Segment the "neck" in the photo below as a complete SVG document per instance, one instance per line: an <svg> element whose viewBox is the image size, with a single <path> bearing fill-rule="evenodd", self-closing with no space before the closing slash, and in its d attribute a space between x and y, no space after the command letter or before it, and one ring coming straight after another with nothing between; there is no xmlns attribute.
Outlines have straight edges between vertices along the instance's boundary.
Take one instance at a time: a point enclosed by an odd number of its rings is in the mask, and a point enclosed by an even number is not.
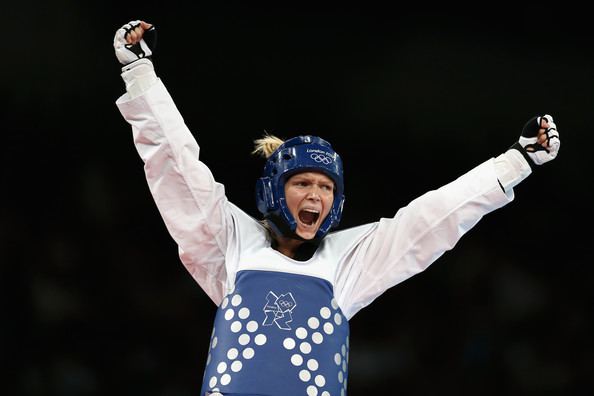
<svg viewBox="0 0 594 396"><path fill-rule="evenodd" d="M287 257L300 261L306 261L310 259L317 249L321 241L321 238L314 238L310 240L303 239L290 230L283 222L273 216L266 218L262 223L267 231L271 241L271 247Z"/></svg>
<svg viewBox="0 0 594 396"><path fill-rule="evenodd" d="M273 239L272 247L284 255L298 261L307 261L314 255L319 245L320 241L316 240L310 240L306 241L287 237L277 237Z"/></svg>
<svg viewBox="0 0 594 396"><path fill-rule="evenodd" d="M276 243L274 247L277 251L290 258L295 258L298 249L304 242L304 241L286 237L278 236L275 239Z"/></svg>

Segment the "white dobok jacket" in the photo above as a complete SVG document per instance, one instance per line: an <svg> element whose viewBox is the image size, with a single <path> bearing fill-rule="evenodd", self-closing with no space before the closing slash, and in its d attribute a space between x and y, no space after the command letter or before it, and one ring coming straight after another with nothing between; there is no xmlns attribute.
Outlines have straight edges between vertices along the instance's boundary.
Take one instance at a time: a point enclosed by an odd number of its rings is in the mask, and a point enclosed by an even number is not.
<svg viewBox="0 0 594 396"><path fill-rule="evenodd" d="M148 185L169 232L178 245L181 261L196 281L218 307L213 329L201 395L346 395L348 351L348 321L359 311L391 287L422 271L449 249L486 214L509 203L513 198L513 187L530 173L530 168L519 152L512 150L486 161L443 187L426 193L399 210L393 218L383 218L373 223L329 233L309 261L296 261L271 248L267 232L259 222L227 200L223 185L215 181L210 170L200 159L199 147L163 84L151 71L141 76L123 75L129 91L116 101L122 115L132 127L135 145L144 163Z"/></svg>

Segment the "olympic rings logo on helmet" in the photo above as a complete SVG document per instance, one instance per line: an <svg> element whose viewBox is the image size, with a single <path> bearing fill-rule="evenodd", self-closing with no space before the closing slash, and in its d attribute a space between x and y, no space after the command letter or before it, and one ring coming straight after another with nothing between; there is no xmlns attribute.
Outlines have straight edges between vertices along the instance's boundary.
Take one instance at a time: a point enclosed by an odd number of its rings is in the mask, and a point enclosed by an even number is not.
<svg viewBox="0 0 594 396"><path fill-rule="evenodd" d="M310 156L310 158L319 163L324 163L322 164L328 165L333 162L332 158L329 157L323 154L313 153Z"/></svg>

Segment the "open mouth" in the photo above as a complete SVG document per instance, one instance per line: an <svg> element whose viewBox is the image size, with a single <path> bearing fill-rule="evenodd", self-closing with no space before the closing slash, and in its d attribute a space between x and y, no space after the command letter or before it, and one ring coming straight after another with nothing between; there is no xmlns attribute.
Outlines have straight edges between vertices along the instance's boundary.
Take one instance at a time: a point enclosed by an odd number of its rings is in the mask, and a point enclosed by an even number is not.
<svg viewBox="0 0 594 396"><path fill-rule="evenodd" d="M300 213L298 214L300 222L308 226L311 226L315 224L319 218L320 212L312 209L304 209L298 212Z"/></svg>

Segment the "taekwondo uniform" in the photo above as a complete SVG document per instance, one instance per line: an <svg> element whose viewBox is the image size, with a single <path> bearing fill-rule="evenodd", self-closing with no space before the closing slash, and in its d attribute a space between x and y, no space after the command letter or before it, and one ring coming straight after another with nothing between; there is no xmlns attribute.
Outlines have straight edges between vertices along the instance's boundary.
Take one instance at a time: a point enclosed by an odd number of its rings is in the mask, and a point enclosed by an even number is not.
<svg viewBox="0 0 594 396"><path fill-rule="evenodd" d="M348 229L331 232L324 237L312 257L305 261L298 261L285 256L272 248L268 232L261 223L227 200L223 185L215 181L211 172L199 158L199 147L162 82L158 80L136 97L125 94L116 101L121 114L132 126L135 145L144 163L149 188L170 234L179 246L180 259L191 275L218 307L212 333L202 387L200 395L341 396L346 395L349 352L349 319L389 288L422 271L449 249L486 214L513 201L513 188L501 189L500 180L519 179L505 155L489 159L445 186L428 192L396 212L394 217Z"/></svg>

